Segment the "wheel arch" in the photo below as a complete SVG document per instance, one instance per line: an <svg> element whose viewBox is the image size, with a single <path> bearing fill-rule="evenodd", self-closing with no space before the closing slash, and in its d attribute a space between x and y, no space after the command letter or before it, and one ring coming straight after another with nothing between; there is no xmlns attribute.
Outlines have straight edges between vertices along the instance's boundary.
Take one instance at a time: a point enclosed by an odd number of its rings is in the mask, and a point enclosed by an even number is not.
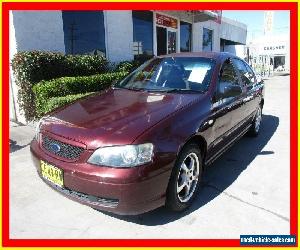
<svg viewBox="0 0 300 250"><path fill-rule="evenodd" d="M204 164L207 152L207 143L204 137L196 134L192 136L179 148L177 156L178 156L184 147L189 144L194 144L198 145L199 148L201 153L203 166L204 166Z"/></svg>

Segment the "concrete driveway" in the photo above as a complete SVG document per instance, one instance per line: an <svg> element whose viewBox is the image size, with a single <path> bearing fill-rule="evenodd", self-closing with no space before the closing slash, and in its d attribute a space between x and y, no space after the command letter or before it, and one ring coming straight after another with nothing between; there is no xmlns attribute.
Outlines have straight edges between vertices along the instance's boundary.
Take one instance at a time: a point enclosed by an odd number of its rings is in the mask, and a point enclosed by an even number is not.
<svg viewBox="0 0 300 250"><path fill-rule="evenodd" d="M289 76L278 76L265 81L266 91L263 121L260 135L256 138L244 137L215 162L204 174L203 187L193 205L189 210L180 214L170 213L163 208L138 216L129 216L123 217L100 212L67 199L51 189L40 180L31 162L29 148L29 143L34 134L34 128L29 126L21 126L11 123L10 140L11 151L10 156L10 238L177 238L239 238L240 234L289 234L290 221L289 174L290 170L289 159L289 131L290 119L289 99L290 83Z"/></svg>

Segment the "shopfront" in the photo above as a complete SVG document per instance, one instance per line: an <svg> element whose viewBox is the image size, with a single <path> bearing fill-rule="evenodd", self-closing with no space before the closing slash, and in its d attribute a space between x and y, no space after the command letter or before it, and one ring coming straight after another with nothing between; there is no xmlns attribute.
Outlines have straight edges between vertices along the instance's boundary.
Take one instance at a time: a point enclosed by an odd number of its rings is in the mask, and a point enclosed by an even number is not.
<svg viewBox="0 0 300 250"><path fill-rule="evenodd" d="M187 20L183 20L178 17L174 15L173 16L168 13L157 12L151 11L132 11L133 25L133 50L135 56L142 56L161 55L179 52L188 52L192 51L192 23ZM188 19L189 15L185 18Z"/></svg>
<svg viewBox="0 0 300 250"><path fill-rule="evenodd" d="M249 54L249 62L258 73L262 73L263 75L284 74L289 73L290 69L289 60L289 42L288 38L284 39L281 36L280 38L276 37L261 37L256 40L252 41L248 46Z"/></svg>
<svg viewBox="0 0 300 250"><path fill-rule="evenodd" d="M157 13L155 13L156 32L157 44L157 55L162 55L166 54L175 53L177 50L177 36L178 24L178 20L172 17L171 17Z"/></svg>

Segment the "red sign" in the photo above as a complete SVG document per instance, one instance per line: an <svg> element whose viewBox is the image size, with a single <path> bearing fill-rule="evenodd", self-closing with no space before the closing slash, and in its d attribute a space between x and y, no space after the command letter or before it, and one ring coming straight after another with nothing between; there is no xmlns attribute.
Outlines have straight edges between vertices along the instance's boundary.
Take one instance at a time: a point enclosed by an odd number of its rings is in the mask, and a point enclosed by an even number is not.
<svg viewBox="0 0 300 250"><path fill-rule="evenodd" d="M163 15L156 13L156 23L157 25L161 25L167 27L169 27L177 29L177 19L173 18Z"/></svg>

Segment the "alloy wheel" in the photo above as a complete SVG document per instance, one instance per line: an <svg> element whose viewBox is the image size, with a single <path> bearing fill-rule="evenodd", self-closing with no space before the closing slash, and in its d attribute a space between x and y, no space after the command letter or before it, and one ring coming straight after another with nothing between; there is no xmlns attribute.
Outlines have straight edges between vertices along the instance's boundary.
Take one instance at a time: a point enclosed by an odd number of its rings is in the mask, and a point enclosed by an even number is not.
<svg viewBox="0 0 300 250"><path fill-rule="evenodd" d="M194 153L189 153L186 157L182 163L180 167L180 168L177 180L177 195L180 202L188 202L193 195L194 192L197 186L200 168L198 156Z"/></svg>

